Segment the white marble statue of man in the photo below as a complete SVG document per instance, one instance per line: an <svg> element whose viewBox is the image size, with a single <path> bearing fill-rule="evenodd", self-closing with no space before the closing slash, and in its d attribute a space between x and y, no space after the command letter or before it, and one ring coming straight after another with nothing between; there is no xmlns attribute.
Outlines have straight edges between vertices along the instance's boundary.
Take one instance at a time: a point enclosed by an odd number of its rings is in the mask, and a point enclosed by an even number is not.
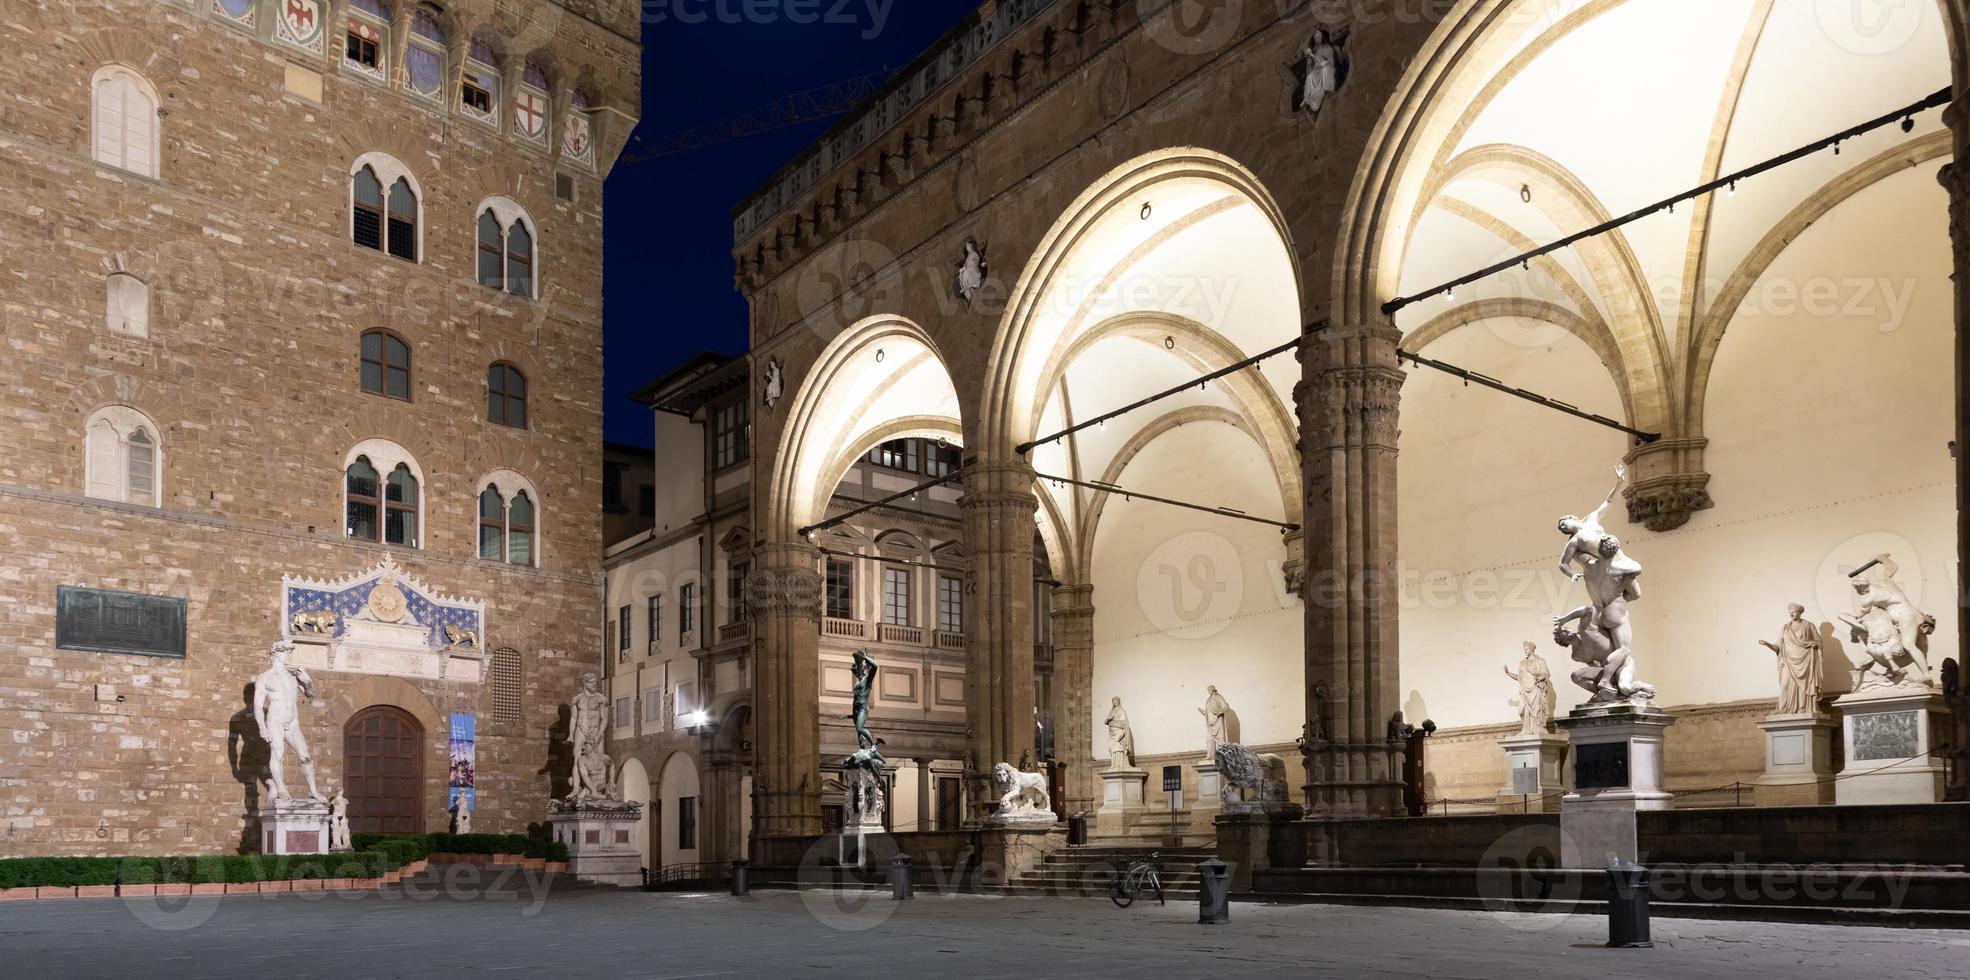
<svg viewBox="0 0 1970 980"><path fill-rule="evenodd" d="M1616 482L1603 502L1585 518L1569 515L1563 516L1557 523L1558 530L1568 536L1568 542L1559 558L1558 567L1570 580L1579 581L1583 573L1575 564L1590 565L1598 557L1601 540L1607 533L1601 519L1625 481L1625 467L1618 464L1615 468Z"/></svg>
<svg viewBox="0 0 1970 980"><path fill-rule="evenodd" d="M1516 673L1508 664L1504 669L1506 675L1518 683L1519 694L1509 703L1519 708L1521 724L1520 735L1545 735L1552 720L1556 705L1556 693L1551 682L1550 670L1543 658L1537 655L1535 643L1525 642L1523 646L1523 658Z"/></svg>
<svg viewBox="0 0 1970 980"><path fill-rule="evenodd" d="M334 852L352 851L350 827L348 816L349 801L341 788L330 800L329 833L329 851Z"/></svg>
<svg viewBox="0 0 1970 980"><path fill-rule="evenodd" d="M608 699L597 690L597 676L593 672L584 674L582 690L571 701L570 738L573 748L573 759L568 800L607 799L608 791L606 769L605 754L604 743L607 721Z"/></svg>
<svg viewBox="0 0 1970 980"><path fill-rule="evenodd" d="M1132 729L1126 713L1118 696L1111 699L1111 709L1105 721L1107 728L1112 769L1128 769L1133 767L1133 753L1134 749Z"/></svg>
<svg viewBox="0 0 1970 980"><path fill-rule="evenodd" d="M1796 602L1788 605L1789 619L1781 628L1778 642L1758 641L1776 655L1780 692L1775 708L1777 714L1809 714L1817 711L1822 679L1820 643L1813 625L1803 619L1804 607Z"/></svg>
<svg viewBox="0 0 1970 980"><path fill-rule="evenodd" d="M1227 718L1229 711L1228 704L1214 685L1208 685L1207 690L1207 697L1204 705L1198 709L1204 720L1206 732L1205 758L1214 761L1216 757L1219 746L1231 741L1227 735Z"/></svg>
<svg viewBox="0 0 1970 980"><path fill-rule="evenodd" d="M279 641L272 645L270 652L271 666L255 678L254 713L260 737L270 745L269 780L272 801L292 800L284 778L284 757L287 747L293 748L304 772L310 799L319 802L328 802L317 787L316 769L301 727L298 715L299 701L304 696L311 701L315 698L314 682L305 670L288 664L287 658L294 648L291 642Z"/></svg>
<svg viewBox="0 0 1970 980"><path fill-rule="evenodd" d="M1654 696L1653 688L1634 679L1632 626L1629 620L1628 604L1640 598L1639 578L1643 567L1623 551L1619 537L1604 533L1598 543L1596 560L1587 566L1585 580L1590 602L1554 620L1557 629L1574 620L1581 621L1583 635L1597 629L1608 639L1609 648L1594 700L1602 701Z"/></svg>

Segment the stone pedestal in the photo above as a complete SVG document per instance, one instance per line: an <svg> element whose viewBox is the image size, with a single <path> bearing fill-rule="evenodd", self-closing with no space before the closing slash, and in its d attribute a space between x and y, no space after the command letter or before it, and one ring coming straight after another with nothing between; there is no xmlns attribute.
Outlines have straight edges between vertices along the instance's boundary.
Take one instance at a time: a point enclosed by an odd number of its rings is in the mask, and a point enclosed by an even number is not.
<svg viewBox="0 0 1970 980"><path fill-rule="evenodd" d="M578 880L629 887L642 885L641 860L633 835L641 814L641 804L629 802L567 804L557 801L548 819L555 839L567 845L570 857L569 870Z"/></svg>
<svg viewBox="0 0 1970 980"><path fill-rule="evenodd" d="M1098 836L1116 836L1124 833L1146 809L1145 795L1148 772L1138 768L1110 768L1099 773L1102 790L1101 802L1095 816L1095 831Z"/></svg>
<svg viewBox="0 0 1970 980"><path fill-rule="evenodd" d="M1765 770L1756 783L1753 802L1758 806L1794 806L1825 805L1834 802L1832 747L1834 734L1839 726L1832 717L1817 713L1771 715L1758 725L1765 733Z"/></svg>
<svg viewBox="0 0 1970 980"><path fill-rule="evenodd" d="M1643 810L1665 810L1673 808L1673 798L1663 787L1663 737L1675 718L1650 704L1619 703L1578 707L1556 723L1568 734L1573 768L1573 789L1561 799L1562 868L1605 870L1614 857L1630 863L1640 860L1636 813Z"/></svg>
<svg viewBox="0 0 1970 980"><path fill-rule="evenodd" d="M1228 812L1215 819L1217 855L1228 867L1232 892L1250 891L1253 871L1277 868L1301 868L1307 863L1306 834L1300 830L1301 808L1295 804L1291 809L1272 813L1255 812L1241 813Z"/></svg>
<svg viewBox="0 0 1970 980"><path fill-rule="evenodd" d="M1567 736L1551 734L1509 735L1498 741L1504 752L1504 781L1497 794L1496 807L1500 813L1538 812L1543 813L1559 812L1561 800L1557 797L1564 792L1562 765L1569 743Z"/></svg>
<svg viewBox="0 0 1970 980"><path fill-rule="evenodd" d="M1193 767L1197 774L1198 795L1192 809L1199 810L1219 810L1222 806L1222 793L1224 784L1215 759L1194 762Z"/></svg>
<svg viewBox="0 0 1970 980"><path fill-rule="evenodd" d="M1851 693L1833 702L1840 715L1845 762L1834 788L1838 805L1933 803L1941 801L1944 793L1944 762L1937 749L1940 734L1950 731L1949 709L1939 690L1927 688L1890 688Z"/></svg>
<svg viewBox="0 0 1970 980"><path fill-rule="evenodd" d="M262 806L259 811L261 853L271 855L323 854L329 852L329 821L330 809L327 803L306 799L276 801Z"/></svg>
<svg viewBox="0 0 1970 980"><path fill-rule="evenodd" d="M1021 873L1039 868L1048 853L1066 847L1066 827L1050 824L1046 826L988 826L979 832L976 839L979 847L980 866L978 870L981 880L1011 881Z"/></svg>

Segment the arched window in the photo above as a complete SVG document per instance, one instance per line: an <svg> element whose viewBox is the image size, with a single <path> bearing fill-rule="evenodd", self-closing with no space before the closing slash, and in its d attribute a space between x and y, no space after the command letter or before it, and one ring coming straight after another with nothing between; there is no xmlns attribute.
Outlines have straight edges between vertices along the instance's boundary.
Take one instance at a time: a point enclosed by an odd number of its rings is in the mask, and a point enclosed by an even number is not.
<svg viewBox="0 0 1970 980"><path fill-rule="evenodd" d="M531 219L518 205L505 198L492 198L480 207L477 225L478 258L477 279L481 284L494 289L502 289L514 295L530 298L537 297L535 235Z"/></svg>
<svg viewBox="0 0 1970 980"><path fill-rule="evenodd" d="M156 95L147 81L124 67L108 67L97 73L94 81L92 102L93 155L98 162L151 178L158 177L159 135Z"/></svg>
<svg viewBox="0 0 1970 980"><path fill-rule="evenodd" d="M107 280L107 326L113 332L141 338L148 337L149 289L145 282L132 275L120 272L111 274Z"/></svg>
<svg viewBox="0 0 1970 980"><path fill-rule="evenodd" d="M538 494L526 479L511 470L498 470L482 481L478 501L478 554L481 559L531 567L538 563L539 514L537 507Z"/></svg>
<svg viewBox="0 0 1970 980"><path fill-rule="evenodd" d="M344 65L350 69L378 82L388 82L386 40L389 31L390 13L378 0L350 0L347 11L349 16L344 51Z"/></svg>
<svg viewBox="0 0 1970 980"><path fill-rule="evenodd" d="M442 102L448 37L434 15L423 9L419 9L413 14L409 41L405 50L406 81L408 90L415 95L436 102Z"/></svg>
<svg viewBox="0 0 1970 980"><path fill-rule="evenodd" d="M419 262L421 209L419 185L398 161L384 154L371 153L359 158L351 172L351 238L356 245L385 252L392 256L413 262Z"/></svg>
<svg viewBox="0 0 1970 980"><path fill-rule="evenodd" d="M505 362L498 362L490 366L488 374L488 421L521 429L527 427L527 379L518 369Z"/></svg>
<svg viewBox="0 0 1970 980"><path fill-rule="evenodd" d="M403 340L385 331L376 330L362 334L360 349L361 362L360 373L361 389L365 392L405 400L410 400L410 348Z"/></svg>
<svg viewBox="0 0 1970 980"><path fill-rule="evenodd" d="M506 508L504 499L496 486L488 486L481 492L479 500L479 556L484 560L505 561L505 528Z"/></svg>
<svg viewBox="0 0 1970 980"><path fill-rule="evenodd" d="M349 539L420 548L421 478L415 463L401 447L383 440L368 440L351 452L345 467L345 493L346 533Z"/></svg>
<svg viewBox="0 0 1970 980"><path fill-rule="evenodd" d="M103 407L89 418L85 427L85 494L94 498L159 507L161 461L156 426L143 414L125 405Z"/></svg>

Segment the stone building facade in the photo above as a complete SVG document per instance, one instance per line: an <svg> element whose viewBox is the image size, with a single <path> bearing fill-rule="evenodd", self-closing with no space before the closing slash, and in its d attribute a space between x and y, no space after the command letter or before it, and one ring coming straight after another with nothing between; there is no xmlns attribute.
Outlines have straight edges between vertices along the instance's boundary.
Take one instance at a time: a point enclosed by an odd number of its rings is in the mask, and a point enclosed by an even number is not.
<svg viewBox="0 0 1970 980"><path fill-rule="evenodd" d="M1943 448L1962 432L1960 320L1970 195L1952 159L1970 145L1961 2L1905 5L1891 31L1865 31L1812 5L1737 0L1691 8L1501 0L1410 2L987 1L735 210L735 278L751 304L753 361L782 375L786 398L753 418L757 486L750 512L756 834L803 839L821 830L824 721L815 672L824 594L822 554L802 532L824 519L839 479L868 448L894 438L941 438L963 447L963 535L974 624L966 634L968 736L978 765L1020 760L1036 710L1055 716L1071 809L1094 802L1100 710L1122 695L1145 756L1197 752L1196 708L1208 680L1228 697L1249 741L1297 755L1299 798L1323 818L1396 814L1414 802L1393 717L1441 724L1424 796L1493 805L1511 687L1497 672L1530 639L1554 662L1564 711L1581 699L1548 635L1580 588L1553 569L1554 519L1601 502L1617 462L1626 468L1608 524L1650 571L1635 627L1663 704L1689 720L1670 735L1670 789L1692 792L1758 776L1757 704L1771 698L1770 655L1756 646L1799 600L1837 657L1852 599L1843 575L1885 549L1930 590L1935 663L1964 642L1948 599L1969 457ZM1907 119L1500 276L1399 300L1930 96L1948 80L1947 111L1907 111ZM1035 533L1054 561L1052 693L1034 684L1032 594ZM1580 408L1631 432L1535 407L1404 360L1417 352ZM1154 509L1150 494L1216 507L1216 514ZM1885 282L1908 290L1903 310L1864 297ZM1830 658L1826 699L1845 690L1846 664ZM1168 388L1176 393L1139 413L1104 415ZM1864 391L1870 427L1839 408ZM1608 112L1613 105L1654 107L1646 120Z"/></svg>
<svg viewBox="0 0 1970 980"><path fill-rule="evenodd" d="M552 731L599 642L602 183L640 110L638 20L620 5L476 0L116 0L79 4L1 3L11 94L0 108L0 168L12 190L0 212L9 270L0 295L8 367L0 448L0 546L7 552L0 637L0 808L7 854L215 854L253 848L264 758L246 689L276 639L292 639L318 690L301 713L324 793L347 788L358 830L443 830L449 793L448 736L464 716L476 737L476 830L519 833L545 813ZM292 753L286 779L303 785Z"/></svg>

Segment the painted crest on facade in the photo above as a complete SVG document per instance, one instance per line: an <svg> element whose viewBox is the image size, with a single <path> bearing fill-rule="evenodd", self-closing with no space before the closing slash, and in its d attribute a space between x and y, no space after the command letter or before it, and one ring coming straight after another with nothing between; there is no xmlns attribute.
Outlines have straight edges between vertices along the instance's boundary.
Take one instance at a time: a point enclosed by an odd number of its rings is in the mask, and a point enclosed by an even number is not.
<svg viewBox="0 0 1970 980"><path fill-rule="evenodd" d="M592 165L593 160L590 121L584 113L573 112L569 114L564 132L563 155L578 162Z"/></svg>
<svg viewBox="0 0 1970 980"><path fill-rule="evenodd" d="M514 100L514 129L523 138L542 146L546 146L548 129L548 98L545 93L521 86Z"/></svg>
<svg viewBox="0 0 1970 980"><path fill-rule="evenodd" d="M285 43L319 54L323 51L325 32L325 0L280 0L279 12L275 32L277 39Z"/></svg>
<svg viewBox="0 0 1970 980"><path fill-rule="evenodd" d="M212 11L227 20L243 26L250 26L255 23L257 8L257 0L212 0Z"/></svg>
<svg viewBox="0 0 1970 980"><path fill-rule="evenodd" d="M452 679L460 668L449 661L462 657L474 662L465 668L467 676L481 671L479 637L484 635L484 602L447 596L412 577L387 556L368 571L333 581L293 576L282 579L281 636L298 644L304 652L296 656L319 661L308 666L355 672Z"/></svg>

